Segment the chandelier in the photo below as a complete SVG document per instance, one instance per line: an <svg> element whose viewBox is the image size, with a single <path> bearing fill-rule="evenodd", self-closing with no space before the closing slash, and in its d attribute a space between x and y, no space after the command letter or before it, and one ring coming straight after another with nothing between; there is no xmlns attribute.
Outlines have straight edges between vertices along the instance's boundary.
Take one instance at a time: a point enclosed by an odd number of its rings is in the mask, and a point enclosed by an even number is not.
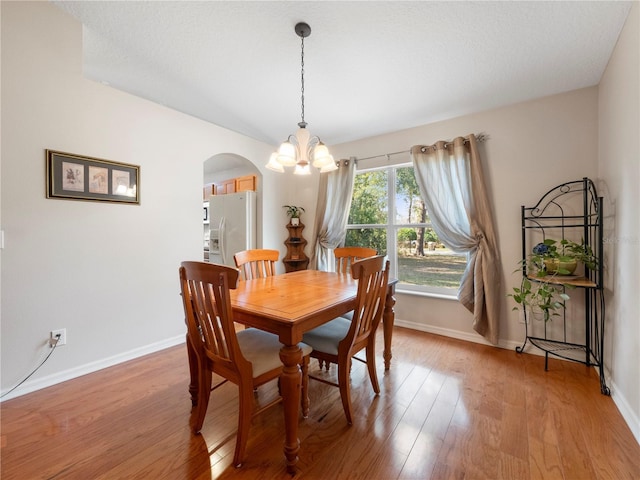
<svg viewBox="0 0 640 480"><path fill-rule="evenodd" d="M295 27L295 32L301 39L301 120L298 124L298 129L295 135L290 135L280 146L276 152L272 153L266 168L278 172L284 172L284 167L294 167L294 174L301 175L307 175L311 173L310 164L322 172L329 172L337 169L335 162L327 147L320 140L319 136L310 136L304 116L305 111L304 102L304 39L310 35L311 29L307 23L298 23Z"/></svg>

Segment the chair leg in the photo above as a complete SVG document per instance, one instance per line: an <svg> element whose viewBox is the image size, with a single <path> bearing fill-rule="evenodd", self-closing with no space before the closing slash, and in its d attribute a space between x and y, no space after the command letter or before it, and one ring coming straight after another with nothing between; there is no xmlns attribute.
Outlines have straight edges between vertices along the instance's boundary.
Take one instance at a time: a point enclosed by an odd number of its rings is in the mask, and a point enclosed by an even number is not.
<svg viewBox="0 0 640 480"><path fill-rule="evenodd" d="M253 385L243 385L240 382L239 389L239 402L238 425L235 452L234 455L233 463L235 467L241 467L246 448L253 411Z"/></svg>
<svg viewBox="0 0 640 480"><path fill-rule="evenodd" d="M301 407L303 418L308 418L309 410L309 403L308 388L309 378L308 374L309 364L310 359L308 355L303 357L301 368L302 377L301 394Z"/></svg>
<svg viewBox="0 0 640 480"><path fill-rule="evenodd" d="M352 425L352 411L350 395L350 376L351 360L350 358L342 362L339 361L337 365L338 373L338 383L343 407L348 424Z"/></svg>
<svg viewBox="0 0 640 480"><path fill-rule="evenodd" d="M199 368L200 372L199 376L198 397L197 404L195 408L193 419L193 432L196 434L200 432L202 428L206 414L211 393L212 373L206 366L202 365Z"/></svg>
<svg viewBox="0 0 640 480"><path fill-rule="evenodd" d="M376 370L375 357L375 351L373 345L368 345L366 349L366 357L368 370L373 389L376 395L380 393L380 389Z"/></svg>

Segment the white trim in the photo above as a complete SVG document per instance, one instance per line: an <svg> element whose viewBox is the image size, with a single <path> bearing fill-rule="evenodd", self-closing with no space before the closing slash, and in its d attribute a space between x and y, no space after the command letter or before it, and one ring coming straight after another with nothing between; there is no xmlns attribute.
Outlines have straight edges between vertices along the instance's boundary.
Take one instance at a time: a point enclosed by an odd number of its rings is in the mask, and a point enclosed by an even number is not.
<svg viewBox="0 0 640 480"><path fill-rule="evenodd" d="M434 334L485 345L496 347L497 346L492 344L476 333L467 332L422 324L407 321L396 318L393 324L398 326ZM515 346L522 346L521 342L508 341L500 340L497 347L501 348L515 350ZM529 348L525 348L526 353L531 353L536 354L535 350L539 350L533 348L529 352ZM544 354L541 352L537 354Z"/></svg>
<svg viewBox="0 0 640 480"><path fill-rule="evenodd" d="M45 377L26 382L19 387L13 392L2 398L0 402L14 398L69 380L88 374L131 360L175 346L185 342L185 334L181 335L125 352L104 359L52 374Z"/></svg>
<svg viewBox="0 0 640 480"><path fill-rule="evenodd" d="M186 338L183 334L175 337L158 342L94 362L28 382L22 385L13 392L0 400L0 402L14 398L106 368L184 343ZM396 318L394 322L397 326L485 345L494 346L477 334L410 322ZM612 399L618 408L623 418L631 430L636 440L640 445L640 421L624 396L619 394L615 383L611 382L610 388ZM500 340L497 347L512 350L522 344L518 342ZM539 349L527 347L524 352L542 356L545 354ZM605 370L605 377L611 379L610 372Z"/></svg>
<svg viewBox="0 0 640 480"><path fill-rule="evenodd" d="M609 385L611 392L611 396L622 416L632 432L639 445L640 443L640 420L633 410L624 396L618 393L620 391L616 388L616 384L610 380L611 384ZM608 372L605 367L605 377L609 378Z"/></svg>
<svg viewBox="0 0 640 480"><path fill-rule="evenodd" d="M420 290L415 290L407 289L405 284L398 283L396 289L397 294L409 295L423 297L434 298L446 300L454 301L458 302L457 293L457 289L455 294L441 292Z"/></svg>
<svg viewBox="0 0 640 480"><path fill-rule="evenodd" d="M486 340L478 334L449 329L407 321L396 318L394 322L397 326L471 342L496 347ZM611 397L638 443L640 444L640 421L624 396L618 393L619 391L611 379L611 374L605 367L605 378L607 379L611 393ZM522 342L499 340L497 347L515 351L515 347L522 347ZM529 354L544 356L544 352L541 350L528 344L524 351ZM569 361L556 356L552 358L560 360ZM598 373L599 374L598 368L594 367Z"/></svg>

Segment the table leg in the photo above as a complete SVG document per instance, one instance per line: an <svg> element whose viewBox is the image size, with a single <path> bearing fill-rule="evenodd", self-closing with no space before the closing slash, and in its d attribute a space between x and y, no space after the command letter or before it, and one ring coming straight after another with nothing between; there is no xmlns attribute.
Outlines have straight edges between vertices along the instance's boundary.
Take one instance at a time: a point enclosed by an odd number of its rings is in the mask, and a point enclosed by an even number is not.
<svg viewBox="0 0 640 480"><path fill-rule="evenodd" d="M191 403L194 408L197 404L198 395L199 375L199 368L198 359L195 351L192 345L188 333L186 336L186 344L188 357L190 376L189 392L191 397Z"/></svg>
<svg viewBox="0 0 640 480"><path fill-rule="evenodd" d="M284 449L287 471L292 474L296 473L295 466L298 460L298 452L300 447L300 443L298 437L298 424L299 408L301 396L301 387L302 377L299 365L302 361L302 352L299 345L284 345L280 352L280 357L283 364L283 371L281 379L281 392L283 399L283 404L285 427L285 442Z"/></svg>
<svg viewBox="0 0 640 480"><path fill-rule="evenodd" d="M383 357L386 371L390 370L390 364L392 356L391 347L394 321L395 317L394 306L396 302L394 295L395 291L394 287L390 286L387 292L384 311L383 314L383 326L384 348Z"/></svg>

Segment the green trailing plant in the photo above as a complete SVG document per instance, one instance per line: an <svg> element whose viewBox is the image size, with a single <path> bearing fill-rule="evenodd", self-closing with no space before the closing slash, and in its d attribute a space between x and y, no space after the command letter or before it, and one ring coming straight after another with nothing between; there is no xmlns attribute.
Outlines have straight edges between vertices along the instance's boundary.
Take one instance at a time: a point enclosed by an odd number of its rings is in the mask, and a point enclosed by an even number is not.
<svg viewBox="0 0 640 480"><path fill-rule="evenodd" d="M286 212L290 219L291 218L299 218L301 212L305 212L305 210L303 207L291 205L284 205L283 208L285 208Z"/></svg>
<svg viewBox="0 0 640 480"><path fill-rule="evenodd" d="M597 268L598 261L592 249L589 245L585 245L584 241L578 243L565 239L559 241L552 239L547 239L533 247L532 252L524 261L530 274L540 277L544 277L550 274L569 275L574 272L564 266L573 263L582 263L588 268L592 270Z"/></svg>
<svg viewBox="0 0 640 480"><path fill-rule="evenodd" d="M550 320L552 316L557 316L559 311L565 308L565 304L570 298L565 292L561 290L559 285L553 284L548 281L532 281L527 277L523 277L520 287L513 287L513 292L507 295L513 298L517 305L511 310L527 309L531 312L541 312L545 321Z"/></svg>
<svg viewBox="0 0 640 480"><path fill-rule="evenodd" d="M590 246L564 239L559 241L551 239L547 239L533 247L532 253L520 262L520 268L515 272L522 272L522 266L526 267L527 275L523 276L520 287L514 287L512 292L508 294L517 304L512 310L527 309L531 312L541 312L545 321L550 320L553 316L557 316L561 310L565 308L565 302L570 299L563 289L572 287L562 282L562 276L571 275L576 267L577 263L583 263L587 269L597 269L598 261Z"/></svg>

